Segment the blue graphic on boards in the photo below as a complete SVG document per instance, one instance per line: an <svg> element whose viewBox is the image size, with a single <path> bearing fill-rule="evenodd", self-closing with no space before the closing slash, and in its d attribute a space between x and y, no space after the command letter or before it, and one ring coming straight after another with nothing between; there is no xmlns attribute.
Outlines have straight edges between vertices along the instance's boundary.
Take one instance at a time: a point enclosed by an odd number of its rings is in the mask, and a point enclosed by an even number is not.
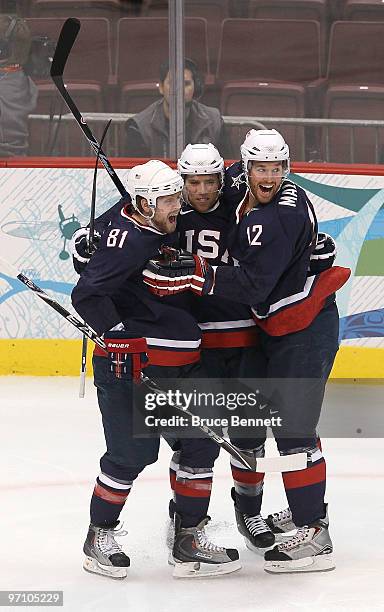
<svg viewBox="0 0 384 612"><path fill-rule="evenodd" d="M383 309L357 313L340 319L340 325L339 338L340 340L371 337L384 337L384 307Z"/></svg>
<svg viewBox="0 0 384 612"><path fill-rule="evenodd" d="M18 268L43 289L58 295L57 299L67 306L75 278L70 261L68 243L76 229L87 223L89 208L82 192L88 188L82 175L77 173L75 183L71 172L71 192L62 197L64 191L60 191L60 204L44 208L38 199L25 201L21 207L19 203L7 211L6 217L0 219L0 230L9 236L30 241L28 249L19 257ZM293 180L306 189L309 195L313 194L340 207L345 216L319 222L319 229L328 233L337 239L338 255L337 264L350 267L355 275L364 244L364 274L367 278L381 274L377 264L373 272L372 262L384 237L384 189L361 189L323 184L298 175L292 175ZM19 329L22 336L29 333L36 337L58 337L67 336L67 331L62 331L55 312L49 313L49 308L30 304L35 298L27 295L30 291L16 279L0 274L1 283L0 302L3 308L0 319L5 336L16 337ZM352 282L348 282L337 295L340 312L340 339L384 337L384 297L378 308L349 315L345 314L350 311ZM7 317L30 317L23 329L19 326L16 332L10 332ZM100 198L99 214L110 207L117 199L110 191ZM40 330L36 335L36 318L41 317ZM73 282L63 282L54 278L68 279ZM8 301L15 298L14 304ZM64 185L68 192L67 181Z"/></svg>
<svg viewBox="0 0 384 612"><path fill-rule="evenodd" d="M70 295L73 288L73 284L56 281L34 279L35 284L45 291L46 290L66 295ZM0 277L7 281L11 288L5 293L0 296L0 304L19 293L26 291L30 291L22 282L15 278L10 277L0 272Z"/></svg>

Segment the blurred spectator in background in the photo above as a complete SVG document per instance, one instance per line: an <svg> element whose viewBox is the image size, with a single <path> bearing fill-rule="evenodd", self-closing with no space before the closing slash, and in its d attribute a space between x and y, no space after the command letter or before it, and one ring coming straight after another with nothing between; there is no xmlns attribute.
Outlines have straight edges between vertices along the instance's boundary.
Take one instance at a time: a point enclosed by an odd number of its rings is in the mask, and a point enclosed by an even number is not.
<svg viewBox="0 0 384 612"><path fill-rule="evenodd" d="M25 21L17 16L5 15L0 15L0 157L4 157L24 155L28 154L28 116L36 107L38 91L31 78L26 75L22 67L29 55L31 40L31 34Z"/></svg>
<svg viewBox="0 0 384 612"><path fill-rule="evenodd" d="M169 157L169 136L170 86L169 63L165 61L160 68L160 74L159 91L162 97L126 122L126 138L125 155L129 157L147 157L152 158ZM207 106L197 101L203 93L203 81L195 63L191 60L186 58L185 62L184 77L185 101L185 143L212 143L226 156L228 148L223 119L217 108Z"/></svg>

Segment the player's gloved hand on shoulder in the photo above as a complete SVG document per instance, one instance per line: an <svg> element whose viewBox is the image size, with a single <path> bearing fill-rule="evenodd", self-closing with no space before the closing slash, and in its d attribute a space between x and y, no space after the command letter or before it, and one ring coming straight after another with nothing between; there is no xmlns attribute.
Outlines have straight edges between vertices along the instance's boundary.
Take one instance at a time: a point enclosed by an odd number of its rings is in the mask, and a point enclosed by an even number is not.
<svg viewBox="0 0 384 612"><path fill-rule="evenodd" d="M317 274L322 272L333 266L337 252L336 244L331 236L325 233L319 232L317 238L317 242L314 250L311 255L309 269L312 274Z"/></svg>
<svg viewBox="0 0 384 612"><path fill-rule="evenodd" d="M214 277L214 272L212 266L202 257L183 250L179 250L168 247L162 247L161 256L157 259L153 259L148 261L143 271L143 282L148 286L151 293L160 296L167 296L174 295L189 290L200 296L208 294L212 286Z"/></svg>
<svg viewBox="0 0 384 612"><path fill-rule="evenodd" d="M92 246L89 241L89 227L81 227L73 234L70 247L72 252L73 264L75 270L79 275L83 272L91 257L96 250L101 237L101 236L98 232L94 232Z"/></svg>
<svg viewBox="0 0 384 612"><path fill-rule="evenodd" d="M104 340L111 364L110 368L118 379L130 379L136 382L140 381L142 369L148 364L147 345L146 339L124 329L123 325L120 324L104 334Z"/></svg>

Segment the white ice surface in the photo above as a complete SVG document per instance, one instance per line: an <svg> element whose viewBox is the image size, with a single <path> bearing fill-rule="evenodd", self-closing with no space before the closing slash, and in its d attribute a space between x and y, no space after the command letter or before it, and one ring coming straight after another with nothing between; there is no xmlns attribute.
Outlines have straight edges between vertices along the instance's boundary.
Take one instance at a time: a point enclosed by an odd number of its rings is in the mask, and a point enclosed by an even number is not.
<svg viewBox="0 0 384 612"><path fill-rule="evenodd" d="M218 611L303 612L369 611L384 610L384 476L382 439L332 439L322 440L328 468L327 496L337 568L334 572L300 575L270 575L264 572L262 558L247 550L235 527L230 491L231 481L227 455L223 452L217 462L210 513L213 519L210 534L217 543L239 547L243 568L237 573L212 579L174 580L167 562L165 531L169 493L167 475L170 452L167 446L162 447L159 461L145 470L136 483L122 514L128 536L120 541L131 558L131 566L127 580L117 581L89 574L82 570L82 546L88 524L89 501L104 444L100 419L92 383L88 380L86 399L78 400L78 380L70 378L34 378L0 377L1 529L0 534L0 589L63 590L65 611L214 612ZM266 480L263 508L265 514L287 506L279 475L269 475Z"/></svg>

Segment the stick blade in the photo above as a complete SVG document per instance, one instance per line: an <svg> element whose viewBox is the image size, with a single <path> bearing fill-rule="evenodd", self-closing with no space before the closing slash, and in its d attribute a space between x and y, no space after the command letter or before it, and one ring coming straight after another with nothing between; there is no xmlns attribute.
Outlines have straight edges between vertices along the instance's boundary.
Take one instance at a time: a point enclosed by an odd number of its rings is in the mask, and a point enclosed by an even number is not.
<svg viewBox="0 0 384 612"><path fill-rule="evenodd" d="M306 452L302 452L289 455L285 455L273 457L256 458L256 471L261 472L281 472L296 471L306 469L308 456Z"/></svg>
<svg viewBox="0 0 384 612"><path fill-rule="evenodd" d="M79 20L75 18L68 18L63 25L55 51L50 72L52 79L59 77L62 77L67 60L80 29L81 25Z"/></svg>

